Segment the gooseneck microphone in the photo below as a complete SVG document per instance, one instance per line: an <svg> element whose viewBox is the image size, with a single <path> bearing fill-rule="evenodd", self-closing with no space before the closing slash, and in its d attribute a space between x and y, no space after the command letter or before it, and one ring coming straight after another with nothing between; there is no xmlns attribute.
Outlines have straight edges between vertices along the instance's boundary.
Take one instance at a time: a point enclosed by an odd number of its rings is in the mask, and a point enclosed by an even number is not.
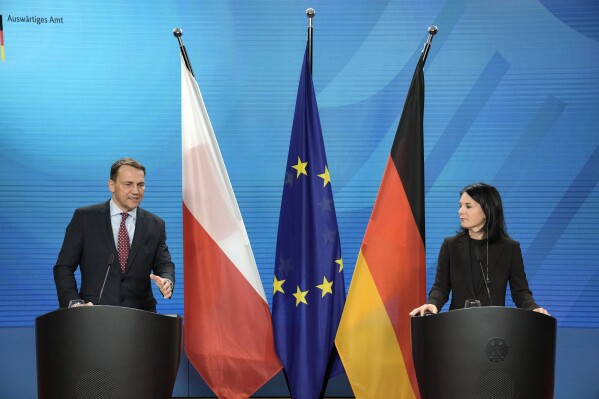
<svg viewBox="0 0 599 399"><path fill-rule="evenodd" d="M492 300L490 294L489 283L490 285L491 281L489 277L488 264L488 247L487 250L487 271L486 276L483 269L483 262L482 258L479 253L478 248L479 250L478 246L475 246L475 254L478 262L480 266L481 272L486 289L490 304L492 307Z"/></svg>
<svg viewBox="0 0 599 399"><path fill-rule="evenodd" d="M108 263L107 272L106 270L105 278L103 282L99 296L98 303L99 306L101 299L103 291L109 272L114 260L114 253L112 253L109 258Z"/></svg>

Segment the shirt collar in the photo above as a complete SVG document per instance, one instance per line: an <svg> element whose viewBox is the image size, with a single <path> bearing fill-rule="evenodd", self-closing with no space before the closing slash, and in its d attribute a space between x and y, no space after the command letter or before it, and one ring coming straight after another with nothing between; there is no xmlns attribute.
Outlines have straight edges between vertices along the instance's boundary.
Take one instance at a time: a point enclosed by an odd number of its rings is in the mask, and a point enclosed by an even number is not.
<svg viewBox="0 0 599 399"><path fill-rule="evenodd" d="M124 212L116 205L112 199L110 199L110 215L112 216L119 215ZM138 208L136 208L132 210L127 213L133 218L134 221L136 219L137 209Z"/></svg>

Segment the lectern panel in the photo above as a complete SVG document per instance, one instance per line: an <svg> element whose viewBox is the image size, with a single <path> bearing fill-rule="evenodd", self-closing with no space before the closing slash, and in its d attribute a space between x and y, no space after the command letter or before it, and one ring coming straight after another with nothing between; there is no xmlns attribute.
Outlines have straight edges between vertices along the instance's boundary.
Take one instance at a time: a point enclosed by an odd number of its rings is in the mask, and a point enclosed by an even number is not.
<svg viewBox="0 0 599 399"><path fill-rule="evenodd" d="M413 357L420 391L422 398L454 398L458 399L477 398L506 398L514 399L553 398L555 361L556 320L552 317L526 310L500 307L481 307L456 310L440 314L412 318L411 324Z"/></svg>
<svg viewBox="0 0 599 399"><path fill-rule="evenodd" d="M84 399L93 398L127 399L136 398L170 398L175 382L181 354L182 319L177 316L166 316L134 309L108 306L82 306L74 308L61 309L36 318L36 341L38 384L38 398Z"/></svg>

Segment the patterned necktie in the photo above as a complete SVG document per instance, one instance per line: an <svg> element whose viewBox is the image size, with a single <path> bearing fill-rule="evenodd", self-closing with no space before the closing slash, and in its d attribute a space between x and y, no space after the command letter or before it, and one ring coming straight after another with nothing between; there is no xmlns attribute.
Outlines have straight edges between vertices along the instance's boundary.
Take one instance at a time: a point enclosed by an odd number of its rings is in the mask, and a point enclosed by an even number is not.
<svg viewBox="0 0 599 399"><path fill-rule="evenodd" d="M130 249L129 237L126 226L126 220L129 215L126 213L121 213L122 217L118 234L118 251L119 261L121 265L121 270L124 274L129 255Z"/></svg>

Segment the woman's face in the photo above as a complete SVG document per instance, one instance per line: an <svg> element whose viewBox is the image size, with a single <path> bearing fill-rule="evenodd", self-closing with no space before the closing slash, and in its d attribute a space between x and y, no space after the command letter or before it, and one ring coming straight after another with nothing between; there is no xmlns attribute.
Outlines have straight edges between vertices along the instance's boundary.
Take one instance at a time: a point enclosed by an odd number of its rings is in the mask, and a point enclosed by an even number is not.
<svg viewBox="0 0 599 399"><path fill-rule="evenodd" d="M476 202L468 193L464 192L460 198L458 215L460 219L462 228L470 231L471 232L479 232L485 222L485 215L483 210L479 203Z"/></svg>

